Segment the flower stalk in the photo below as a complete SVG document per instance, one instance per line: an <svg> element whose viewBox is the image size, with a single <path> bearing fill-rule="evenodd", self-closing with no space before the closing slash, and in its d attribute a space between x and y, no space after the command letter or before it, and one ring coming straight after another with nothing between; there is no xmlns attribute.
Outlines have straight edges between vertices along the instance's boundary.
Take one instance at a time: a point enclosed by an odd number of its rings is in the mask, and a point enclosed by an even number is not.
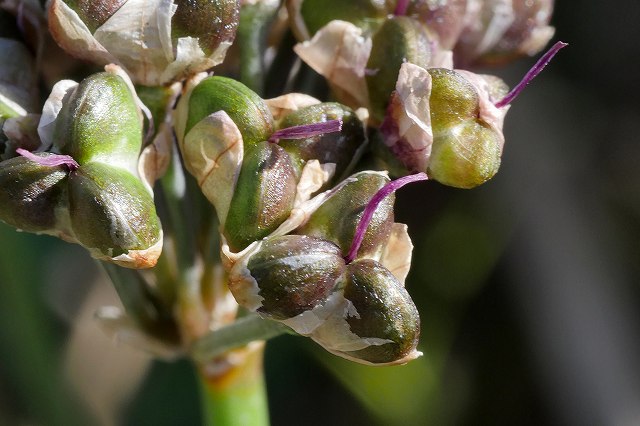
<svg viewBox="0 0 640 426"><path fill-rule="evenodd" d="M264 342L255 342L250 345L236 351L228 352L223 356L213 360L207 364L199 366L198 376L200 389L203 423L207 426L268 426L270 422L263 371L263 362Z"/></svg>

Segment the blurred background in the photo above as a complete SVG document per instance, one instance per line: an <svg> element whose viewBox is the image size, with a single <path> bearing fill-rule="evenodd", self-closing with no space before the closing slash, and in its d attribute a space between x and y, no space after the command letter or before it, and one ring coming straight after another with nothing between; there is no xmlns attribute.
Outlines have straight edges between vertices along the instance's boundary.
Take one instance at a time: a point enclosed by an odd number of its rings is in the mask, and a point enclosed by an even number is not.
<svg viewBox="0 0 640 426"><path fill-rule="evenodd" d="M505 121L506 144L501 171L490 183L471 191L453 189L433 183L410 185L397 194L396 221L408 223L416 249L408 286L422 317L421 358L403 367L367 368L333 357L305 339L288 336L276 338L267 345L266 370L272 425L640 425L640 100L640 5L635 1L557 1L552 23L558 28L554 39L570 43L516 101ZM153 362L145 355L112 341L91 321L98 306L118 303L114 292L82 249L50 238L19 233L0 223L0 425L113 425L196 425L200 423L196 381L188 363ZM535 61L525 59L496 73L514 85Z"/></svg>

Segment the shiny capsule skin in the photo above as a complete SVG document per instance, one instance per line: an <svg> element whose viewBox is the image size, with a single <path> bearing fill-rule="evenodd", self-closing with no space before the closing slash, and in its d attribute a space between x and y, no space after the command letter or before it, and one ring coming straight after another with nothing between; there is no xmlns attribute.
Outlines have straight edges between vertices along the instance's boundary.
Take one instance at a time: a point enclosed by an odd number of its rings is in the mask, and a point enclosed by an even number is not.
<svg viewBox="0 0 640 426"><path fill-rule="evenodd" d="M333 194L315 211L311 215L306 223L295 232L303 234L323 238L333 242L339 246L344 254L348 252L354 238L355 232L363 214L365 208L372 198L390 179L384 175L376 172L361 172L352 176L349 181ZM376 256L387 241L390 234L394 219L393 208L395 197L391 193L377 208L368 227L359 252L360 257Z"/></svg>
<svg viewBox="0 0 640 426"><path fill-rule="evenodd" d="M344 287L344 296L353 306L358 315L351 315L346 318L350 331L361 338L386 339L388 343L372 345L366 348L344 354L374 364L393 363L412 356L416 349L420 332L420 321L417 309L411 298L404 288L389 271L376 261L367 259L353 261L347 267L346 279Z"/></svg>
<svg viewBox="0 0 640 426"><path fill-rule="evenodd" d="M267 142L261 142L248 151L245 155L224 227L223 232L232 250L239 251L243 249L254 241L264 238L272 232L289 216L296 196L297 174L289 156L284 149L275 144Z"/></svg>
<svg viewBox="0 0 640 426"><path fill-rule="evenodd" d="M345 264L340 251L336 245L321 239L300 235L287 235L270 239L264 241L259 251L250 258L247 265L251 275L255 279L260 290L259 294L263 299L259 312L273 319L282 320L294 317L315 307L324 302L331 293L345 269Z"/></svg>

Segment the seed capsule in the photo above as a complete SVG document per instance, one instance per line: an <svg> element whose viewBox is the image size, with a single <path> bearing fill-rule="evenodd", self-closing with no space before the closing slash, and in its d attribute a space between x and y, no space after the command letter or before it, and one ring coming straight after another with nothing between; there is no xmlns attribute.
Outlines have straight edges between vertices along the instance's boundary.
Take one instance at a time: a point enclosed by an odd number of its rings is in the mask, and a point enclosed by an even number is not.
<svg viewBox="0 0 640 426"><path fill-rule="evenodd" d="M264 238L276 229L289 215L293 207L296 194L297 174L289 156L285 150L277 145L267 142L262 142L246 153L244 158L223 231L231 249L235 251L240 251L254 241Z"/></svg>
<svg viewBox="0 0 640 426"><path fill-rule="evenodd" d="M379 1L365 0L352 0L347 2L339 0L288 0L286 3L292 28L300 40L305 40L311 37L322 27L334 20L338 20L350 22L363 29L370 29L384 19L389 12L387 7Z"/></svg>
<svg viewBox="0 0 640 426"><path fill-rule="evenodd" d="M15 157L0 163L0 219L11 226L29 232L55 233L56 221L56 209L60 207L66 197L66 183L67 171L61 167L53 168L40 165L23 157Z"/></svg>
<svg viewBox="0 0 640 426"><path fill-rule="evenodd" d="M82 166L69 176L69 214L73 231L78 241L92 252L95 257L109 259L128 254L131 251L144 251L159 243L162 234L152 197L139 179L124 170L94 162Z"/></svg>
<svg viewBox="0 0 640 426"><path fill-rule="evenodd" d="M142 142L142 122L139 110L133 93L123 78L112 73L105 72L92 75L84 79L65 100L63 106L55 120L55 129L53 134L54 148L60 152L71 156L81 164L94 161L107 163L111 165L121 167L135 173Z"/></svg>
<svg viewBox="0 0 640 426"><path fill-rule="evenodd" d="M427 69L431 58L430 38L424 26L416 20L407 17L401 16L387 19L382 26L373 36L371 54L367 63L367 68L370 72L366 76L367 87L369 92L370 110L373 120L378 123L382 121L388 104L389 98L395 87L401 65L405 62L409 62Z"/></svg>
<svg viewBox="0 0 640 426"><path fill-rule="evenodd" d="M502 127L507 108L498 109L493 104L492 99L500 99L507 91L503 82L497 78L481 76L468 72L434 68L429 70L433 83L433 87L430 102L433 133L433 144L427 172L430 177L447 185L463 188L470 188L481 184L493 177L498 170L504 142Z"/></svg>
<svg viewBox="0 0 640 426"><path fill-rule="evenodd" d="M258 251L250 257L246 266L257 285L262 302L258 312L278 321L294 317L312 309L325 301L335 286L336 282L344 272L345 265L338 247L328 241L301 235L289 235L265 240Z"/></svg>
<svg viewBox="0 0 640 426"><path fill-rule="evenodd" d="M469 188L482 184L493 176L499 168L504 140L502 129L504 117L509 107L498 107L493 103L503 98L507 91L504 83L498 77L479 75L466 71L432 67L427 70L413 64L407 63L402 65L395 91L380 130L386 144L398 161L411 173L426 171L429 177L447 185L463 188Z"/></svg>
<svg viewBox="0 0 640 426"><path fill-rule="evenodd" d="M181 38L193 37L198 39L199 45L206 55L213 55L221 45L230 44L234 40L239 20L239 0L207 0L203 1L185 0L174 0L177 7L175 14L171 17L171 33L173 42L177 44Z"/></svg>
<svg viewBox="0 0 640 426"><path fill-rule="evenodd" d="M178 107L178 115L184 117L185 126L183 134L177 136L180 138L187 135L193 126L211 114L221 110L226 112L236 125L242 135L245 148L269 139L274 130L273 118L269 109L262 99L253 91L238 81L224 77L214 76L202 80L188 95L188 99L180 103Z"/></svg>
<svg viewBox="0 0 640 426"><path fill-rule="evenodd" d="M302 108L287 115L280 123L279 128L285 128L314 123L321 123L333 120L341 120L342 128L340 132L334 132L306 138L293 140L282 139L277 143L288 152L294 160L300 170L308 160L316 159L322 163L334 163L336 167L333 178L340 179L349 168L359 157L358 152L366 143L366 137L363 124L351 109L338 103L321 103Z"/></svg>
<svg viewBox="0 0 640 426"><path fill-rule="evenodd" d="M353 315L349 315L345 318L351 332L363 339L377 339L376 343L362 349L343 352L346 356L375 364L390 363L403 363L419 355L416 350L420 331L419 314L412 300L404 288L389 271L377 262L367 259L355 261L347 266L347 277L344 289L344 298L352 303L354 310Z"/></svg>
<svg viewBox="0 0 640 426"><path fill-rule="evenodd" d="M151 188L138 175L138 164L142 142L142 120L133 86L126 76L121 77L117 68L109 67L109 72L94 74L78 84L69 80L58 83L45 105L38 129L45 148L52 152L33 153L21 148L15 150L20 156L0 163L0 180L5 180L7 185L0 185L0 199L5 199L0 217L12 225L29 231L48 233L82 245L96 258L133 268L147 268L155 265L162 247L162 231L155 210Z"/></svg>
<svg viewBox="0 0 640 426"><path fill-rule="evenodd" d="M419 313L409 295L393 275L384 267L374 260L364 259L348 263L345 276L325 303L307 313L283 322L302 334L307 335L331 353L353 361L370 365L388 365L403 364L422 355L416 349L420 331Z"/></svg>
<svg viewBox="0 0 640 426"><path fill-rule="evenodd" d="M353 241L357 227L362 217L365 208L372 198L389 180L384 174L376 172L361 172L349 178L347 183L332 195L312 214L307 222L295 232L325 239L331 241L339 246L344 256L347 254ZM378 206L368 227L359 252L359 258L370 257L377 258L389 237L394 218L393 207L395 198L392 193Z"/></svg>

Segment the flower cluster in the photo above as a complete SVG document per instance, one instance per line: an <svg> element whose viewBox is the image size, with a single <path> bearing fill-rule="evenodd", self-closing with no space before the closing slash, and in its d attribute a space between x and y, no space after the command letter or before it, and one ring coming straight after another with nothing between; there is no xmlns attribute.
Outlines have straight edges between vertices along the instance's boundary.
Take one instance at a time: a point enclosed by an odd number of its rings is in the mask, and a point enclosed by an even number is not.
<svg viewBox="0 0 640 426"><path fill-rule="evenodd" d="M150 274L140 275L145 297L183 332L178 351L189 350L190 342L230 322L239 313L251 312L313 339L328 351L354 361L374 365L405 363L416 357L420 326L418 311L403 285L411 263L412 244L405 225L394 223L394 192L407 183L429 178L454 187L470 188L488 181L498 170L504 142L502 124L510 102L564 44L557 44L511 93L500 78L453 67L496 63L541 50L554 33L548 25L552 1L455 0L341 1L328 0L248 1L117 0L113 1L53 0L47 10L50 34L69 54L105 67L105 71L90 75L79 82L64 79L55 85L40 112L35 89L40 59L16 40L0 38L0 50L14 58L0 66L0 220L22 230L53 235L86 247L94 258L129 268L150 268ZM299 40L293 51L328 82L334 102L295 92L266 100L253 83L261 68L276 67L274 40L283 39L282 31L291 31ZM173 212L191 208L183 168L192 176L200 195L211 204L197 224L170 212L170 226L160 220L162 208ZM226 288L217 296L211 296L212 265L222 265ZM212 229L216 236L215 257L201 238ZM220 308L227 292L235 298L236 306ZM182 284L169 284L166 294L157 289L179 275ZM239 73L233 64L238 55L243 62ZM269 32L269 37L254 36L258 29ZM175 241L191 241L186 249ZM194 227L194 236L181 232ZM285 72L295 77L296 66Z"/></svg>

